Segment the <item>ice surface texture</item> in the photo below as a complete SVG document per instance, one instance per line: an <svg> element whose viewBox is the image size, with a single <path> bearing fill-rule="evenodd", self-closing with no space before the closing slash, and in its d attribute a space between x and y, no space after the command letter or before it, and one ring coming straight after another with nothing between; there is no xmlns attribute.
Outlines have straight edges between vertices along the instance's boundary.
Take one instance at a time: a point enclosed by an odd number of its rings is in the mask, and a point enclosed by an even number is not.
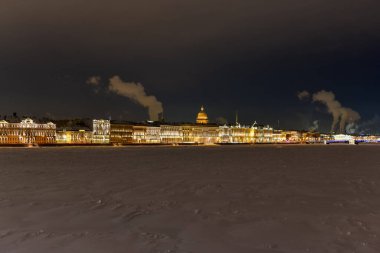
<svg viewBox="0 0 380 253"><path fill-rule="evenodd" d="M0 148L0 252L13 253L50 252L110 253L169 252L197 253L284 252L380 252L380 146L314 146L248 146L192 147L44 148L27 149L21 148Z"/></svg>

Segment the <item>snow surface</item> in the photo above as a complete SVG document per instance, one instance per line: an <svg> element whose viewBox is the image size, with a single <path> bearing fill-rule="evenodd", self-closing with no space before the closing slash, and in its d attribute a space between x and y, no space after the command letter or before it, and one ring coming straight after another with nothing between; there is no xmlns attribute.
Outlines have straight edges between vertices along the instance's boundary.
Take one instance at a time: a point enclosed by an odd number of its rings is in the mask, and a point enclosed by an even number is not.
<svg viewBox="0 0 380 253"><path fill-rule="evenodd" d="M380 146L372 145L351 146L347 145L255 146L176 147L156 147L18 148L0 148L0 253L78 252L82 253L145 252L221 253L260 252L264 253L297 252L380 252Z"/></svg>

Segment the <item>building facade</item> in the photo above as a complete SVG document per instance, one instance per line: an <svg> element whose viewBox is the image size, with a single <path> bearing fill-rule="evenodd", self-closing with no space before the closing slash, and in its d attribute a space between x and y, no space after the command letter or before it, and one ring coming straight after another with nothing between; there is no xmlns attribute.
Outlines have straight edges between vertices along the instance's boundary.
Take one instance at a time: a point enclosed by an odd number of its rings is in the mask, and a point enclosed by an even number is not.
<svg viewBox="0 0 380 253"><path fill-rule="evenodd" d="M185 130L183 126L177 125L161 125L160 128L160 132L161 142L164 144L176 144L183 143L184 141L184 133L188 133L189 132ZM188 140L184 142L190 142L190 140Z"/></svg>
<svg viewBox="0 0 380 253"><path fill-rule="evenodd" d="M111 124L110 127L110 142L113 144L132 144L133 142L133 125L131 124L120 123L118 124Z"/></svg>
<svg viewBox="0 0 380 253"><path fill-rule="evenodd" d="M92 128L92 143L97 144L109 144L110 142L110 120L98 120L94 119L93 121Z"/></svg>
<svg viewBox="0 0 380 253"><path fill-rule="evenodd" d="M35 123L32 119L28 118L23 120L19 123L10 123L6 121L0 121L0 144L52 144L56 143L56 125L51 122L45 124Z"/></svg>
<svg viewBox="0 0 380 253"><path fill-rule="evenodd" d="M60 131L57 131L56 138L56 143L59 144L91 144L92 142L92 132L90 131L81 130L77 131L71 131L64 130Z"/></svg>

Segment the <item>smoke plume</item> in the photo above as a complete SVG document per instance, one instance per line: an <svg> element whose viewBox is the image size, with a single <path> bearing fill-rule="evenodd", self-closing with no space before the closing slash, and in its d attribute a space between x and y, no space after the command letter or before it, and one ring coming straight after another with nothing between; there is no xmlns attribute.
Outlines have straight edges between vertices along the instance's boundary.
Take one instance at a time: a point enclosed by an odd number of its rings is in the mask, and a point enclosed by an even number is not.
<svg viewBox="0 0 380 253"><path fill-rule="evenodd" d="M99 76L92 76L88 78L86 82L86 83L94 86L98 86L100 85L101 77Z"/></svg>
<svg viewBox="0 0 380 253"><path fill-rule="evenodd" d="M320 121L317 120L313 121L313 125L309 128L309 131L314 131L318 130L319 126L319 122Z"/></svg>
<svg viewBox="0 0 380 253"><path fill-rule="evenodd" d="M159 117L159 113L162 116L163 110L162 102L158 101L156 97L151 95L147 95L143 86L141 83L128 82L124 82L119 76L114 76L109 79L109 84L108 89L112 92L117 94L128 98L148 109L150 120L158 121Z"/></svg>
<svg viewBox="0 0 380 253"><path fill-rule="evenodd" d="M359 128L359 127L356 123L352 122L353 123L348 123L346 127L346 129L345 129L347 134L355 134Z"/></svg>
<svg viewBox="0 0 380 253"><path fill-rule="evenodd" d="M313 102L319 102L326 105L328 111L333 117L333 122L331 127L331 131L335 131L339 123L339 131L344 133L346 125L354 123L360 119L360 114L350 108L343 107L340 102L335 99L335 93L323 90L313 94ZM353 128L350 126L351 130Z"/></svg>
<svg viewBox="0 0 380 253"><path fill-rule="evenodd" d="M299 92L297 94L297 98L298 96L299 100L304 100L309 98L310 97L310 93L308 91L304 90L305 91Z"/></svg>
<svg viewBox="0 0 380 253"><path fill-rule="evenodd" d="M359 133L364 135L369 134L380 134L380 117L379 115L375 115L372 119L361 123L358 127L358 131Z"/></svg>

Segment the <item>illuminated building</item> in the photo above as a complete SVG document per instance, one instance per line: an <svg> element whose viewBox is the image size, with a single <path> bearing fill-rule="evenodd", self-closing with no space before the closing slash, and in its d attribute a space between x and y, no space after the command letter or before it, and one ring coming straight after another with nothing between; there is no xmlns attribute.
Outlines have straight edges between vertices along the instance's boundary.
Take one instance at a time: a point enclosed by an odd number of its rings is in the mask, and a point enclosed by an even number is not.
<svg viewBox="0 0 380 253"><path fill-rule="evenodd" d="M64 130L60 131L57 131L56 138L56 143L59 144L91 144L92 142L92 132L90 131L81 130L77 131L71 131Z"/></svg>
<svg viewBox="0 0 380 253"><path fill-rule="evenodd" d="M349 135L341 134L337 134L339 135L333 135L334 140L337 141L349 141L353 139L353 136Z"/></svg>
<svg viewBox="0 0 380 253"><path fill-rule="evenodd" d="M111 123L110 138L110 142L116 144L129 144L133 143L133 125L129 124L121 123Z"/></svg>
<svg viewBox="0 0 380 253"><path fill-rule="evenodd" d="M160 127L156 126L147 126L146 129L145 135L145 139L146 143L155 144L161 143L160 131L161 131Z"/></svg>
<svg viewBox="0 0 380 253"><path fill-rule="evenodd" d="M110 143L110 121L108 120L93 120L92 137L92 143L99 144L106 144Z"/></svg>
<svg viewBox="0 0 380 253"><path fill-rule="evenodd" d="M219 138L218 144L219 143L232 143L232 137L231 128L226 125L222 126L219 126L218 134Z"/></svg>
<svg viewBox="0 0 380 253"><path fill-rule="evenodd" d="M285 143L286 141L286 135L284 135L282 130L274 130L273 133L273 138L272 136L273 143Z"/></svg>
<svg viewBox="0 0 380 253"><path fill-rule="evenodd" d="M133 126L133 136L132 134L133 139L133 143L145 143L146 141L145 137L146 131L146 126L136 125L138 126Z"/></svg>
<svg viewBox="0 0 380 253"><path fill-rule="evenodd" d="M8 144L9 140L9 137L7 129L8 129L8 122L3 120L1 120L0 123L0 144Z"/></svg>
<svg viewBox="0 0 380 253"><path fill-rule="evenodd" d="M205 111L203 106L201 106L201 110L200 111L197 115L196 122L198 124L208 124L209 120L208 122L208 117Z"/></svg>
<svg viewBox="0 0 380 253"><path fill-rule="evenodd" d="M188 129L188 135L186 138L190 143L205 144L214 144L219 142L218 127L219 126L209 125L196 125L194 126L185 126L186 129Z"/></svg>
<svg viewBox="0 0 380 253"><path fill-rule="evenodd" d="M28 118L23 120L19 123L10 123L6 121L0 121L0 144L54 144L56 141L56 125L51 122L44 124L35 123L32 119Z"/></svg>
<svg viewBox="0 0 380 253"><path fill-rule="evenodd" d="M160 127L156 125L144 124L138 124L118 122L111 122L110 142L114 144L122 144L120 145L127 144L156 144L161 143L161 139L160 132L161 131Z"/></svg>
<svg viewBox="0 0 380 253"><path fill-rule="evenodd" d="M252 143L273 143L273 128L272 128L269 126L253 126L251 129L251 133Z"/></svg>
<svg viewBox="0 0 380 253"><path fill-rule="evenodd" d="M321 142L321 135L319 133L313 132L305 132L303 133L302 134L302 142L307 143L314 143Z"/></svg>
<svg viewBox="0 0 380 253"><path fill-rule="evenodd" d="M165 144L176 144L186 142L192 142L189 140L185 141L184 138L184 127L179 125L161 125L160 128L160 132L161 142Z"/></svg>
<svg viewBox="0 0 380 253"><path fill-rule="evenodd" d="M202 144L206 145L215 144L231 144L280 143L330 143L341 142L364 143L376 143L380 142L380 136L367 136L331 135L321 134L316 132L300 131L275 130L269 126L259 126L256 122L251 126L246 126L238 124L230 126L226 125L222 126L208 123L208 118L203 106L198 114L197 119L197 123L173 124L165 124L161 122L131 123L133 122L115 122L111 123L109 120L92 120L92 129L90 132L90 125L83 120L57 120L59 128L58 132L56 124L50 122L45 124L39 124L28 118L23 120L19 123L14 123L3 120L0 121L0 145L59 144L108 144L110 143L118 145L137 144ZM67 126L71 130L66 130Z"/></svg>
<svg viewBox="0 0 380 253"><path fill-rule="evenodd" d="M273 143L273 129L268 126L264 127L260 126L255 126L255 123L252 127L247 126L243 126L238 124L234 126L223 126L219 127L219 139L220 143L226 143L245 144L252 143L250 144L259 143Z"/></svg>
<svg viewBox="0 0 380 253"><path fill-rule="evenodd" d="M286 142L293 143L297 143L302 141L302 136L300 132L298 131L294 131L295 130L291 131L282 131L282 134L285 139Z"/></svg>
<svg viewBox="0 0 380 253"><path fill-rule="evenodd" d="M319 140L322 142L329 141L329 140L333 140L333 136L329 134L320 134Z"/></svg>
<svg viewBox="0 0 380 253"><path fill-rule="evenodd" d="M83 120L75 121L69 120L69 124L63 120L59 121L60 130L56 131L56 125L52 123L42 124L35 123L30 119L26 119L19 123L11 123L4 121L0 121L0 144L108 144L110 143L118 145L129 144L202 144L206 145L224 143L239 144L297 142L311 142L317 140L321 140L324 136L313 133L307 133L295 131L287 131L275 130L268 126L259 126L255 123L251 126L243 126L238 123L232 126L220 126L209 123L207 115L203 106L197 116L196 123L174 124L164 124L160 122L135 123L127 122L110 122L110 120L92 120L92 131L85 131L86 126L90 130L89 124L83 123ZM72 128L66 131L66 127Z"/></svg>
<svg viewBox="0 0 380 253"><path fill-rule="evenodd" d="M370 135L367 135L363 136L354 136L356 142L359 143L380 143L380 137L378 136Z"/></svg>
<svg viewBox="0 0 380 253"><path fill-rule="evenodd" d="M273 142L276 143L317 143L322 142L322 135L316 132L298 131L292 130L294 131L278 130L274 130L273 133Z"/></svg>
<svg viewBox="0 0 380 253"><path fill-rule="evenodd" d="M134 125L132 128L132 143L137 143L156 144L161 143L160 132L160 128L159 126L141 125Z"/></svg>
<svg viewBox="0 0 380 253"><path fill-rule="evenodd" d="M234 126L220 126L218 130L219 138L219 143L234 143L236 144L241 143L239 144L248 143L252 143L253 139L253 135L251 134L252 132L250 127L248 127L242 126L238 124Z"/></svg>
<svg viewBox="0 0 380 253"><path fill-rule="evenodd" d="M231 133L231 142L234 143L252 143L252 137L251 133L252 129L248 127L243 127L240 125L235 125L237 126L232 126L230 127Z"/></svg>

